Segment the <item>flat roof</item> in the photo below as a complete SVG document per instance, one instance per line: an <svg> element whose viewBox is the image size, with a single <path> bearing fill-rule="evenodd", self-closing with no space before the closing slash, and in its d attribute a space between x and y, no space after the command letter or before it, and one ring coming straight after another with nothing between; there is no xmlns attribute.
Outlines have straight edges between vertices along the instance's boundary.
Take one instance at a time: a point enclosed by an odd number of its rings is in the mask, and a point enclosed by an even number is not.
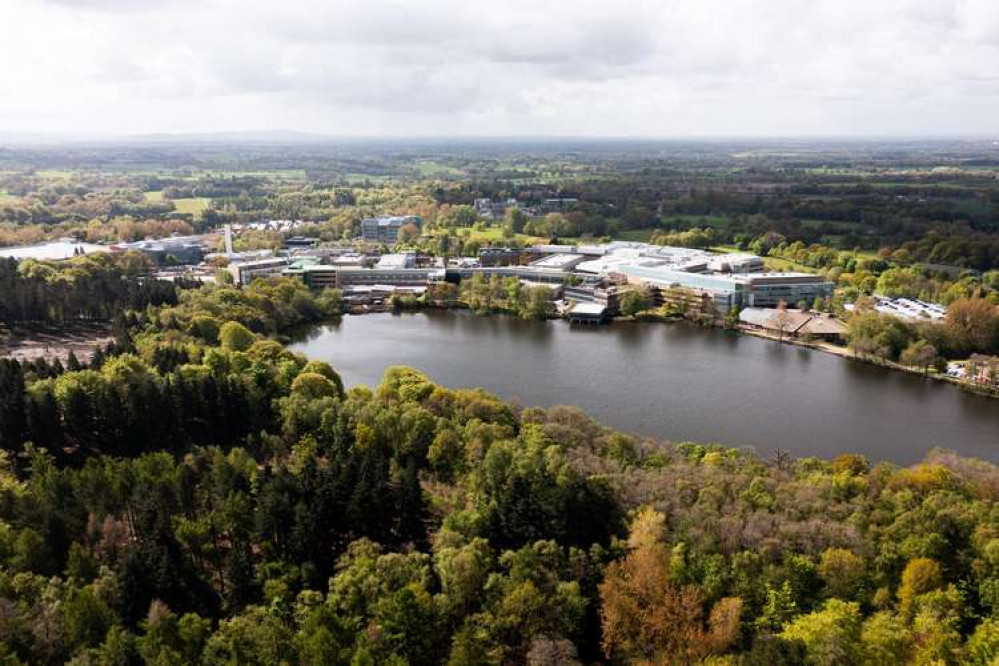
<svg viewBox="0 0 999 666"><path fill-rule="evenodd" d="M88 243L61 240L32 245L0 248L0 257L7 258L22 259L57 260L72 258L79 247L86 254L109 252L109 247Z"/></svg>
<svg viewBox="0 0 999 666"><path fill-rule="evenodd" d="M570 268L584 259L583 255L579 254L555 254L538 259L530 264L533 267L545 269L559 269Z"/></svg>
<svg viewBox="0 0 999 666"><path fill-rule="evenodd" d="M369 218L364 218L361 223L375 223L379 226L391 226L397 224L402 224L420 221L419 216L413 215L407 215L405 216L389 216Z"/></svg>
<svg viewBox="0 0 999 666"><path fill-rule="evenodd" d="M597 303L581 302L575 304L570 311L570 314L601 315L606 311L606 306Z"/></svg>
<svg viewBox="0 0 999 666"><path fill-rule="evenodd" d="M285 258L275 257L262 259L231 264L231 267L239 269L261 267L265 267L288 264L289 260Z"/></svg>

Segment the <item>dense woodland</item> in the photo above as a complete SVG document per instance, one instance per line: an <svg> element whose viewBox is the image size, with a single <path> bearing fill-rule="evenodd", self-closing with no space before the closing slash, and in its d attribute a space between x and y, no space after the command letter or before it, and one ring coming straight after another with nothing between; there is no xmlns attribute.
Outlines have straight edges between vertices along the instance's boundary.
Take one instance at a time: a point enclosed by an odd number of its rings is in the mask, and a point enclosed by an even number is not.
<svg viewBox="0 0 999 666"><path fill-rule="evenodd" d="M413 369L393 368L377 387L345 389L334 367L291 353L277 341L282 331L340 310L337 292L311 293L296 282L277 280L239 289L223 285L173 291L161 301L147 294L119 319L114 346L88 363L55 368L7 361L0 363L0 651L4 663L139 664L561 664L584 663L879 664L993 664L999 654L999 467L939 450L909 469L845 454L836 460L794 459L779 450L767 459L717 446L649 441L607 430L573 408L521 409L479 390L441 388ZM469 288L510 305L524 298L487 283Z"/></svg>
<svg viewBox="0 0 999 666"><path fill-rule="evenodd" d="M143 309L151 305L176 304L178 286L171 282L143 279L152 267L148 259L138 252L130 252L121 257L102 256L78 257L68 262L19 261L0 258L0 325L19 323L67 324L81 320L109 320L126 309Z"/></svg>

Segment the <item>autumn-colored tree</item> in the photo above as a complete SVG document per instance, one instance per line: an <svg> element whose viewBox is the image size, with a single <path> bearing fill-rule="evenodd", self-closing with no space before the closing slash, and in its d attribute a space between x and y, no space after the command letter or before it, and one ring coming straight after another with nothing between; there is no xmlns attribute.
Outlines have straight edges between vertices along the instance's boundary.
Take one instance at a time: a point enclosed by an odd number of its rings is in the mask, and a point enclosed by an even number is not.
<svg viewBox="0 0 999 666"><path fill-rule="evenodd" d="M856 594L857 588L864 573L865 566L863 559L846 549L836 548L830 548L823 552L819 566L818 571L832 596L850 600Z"/></svg>
<svg viewBox="0 0 999 666"><path fill-rule="evenodd" d="M940 565L934 559L921 557L910 560L903 572L898 593L901 614L905 617L910 617L914 609L914 603L917 596L924 593L940 587L943 579Z"/></svg>
<svg viewBox="0 0 999 666"><path fill-rule="evenodd" d="M737 636L742 603L738 598L721 599L713 609L706 629L703 616L703 593L695 586L673 584L669 578L669 556L662 544L642 544L623 559L608 566L604 582L600 585L603 649L608 658L619 657L634 661L652 663L692 663L726 649Z"/></svg>
<svg viewBox="0 0 999 666"><path fill-rule="evenodd" d="M648 506L641 509L634 518L629 532L628 545L634 549L645 547L653 547L661 542L665 536L666 524L666 516L652 507Z"/></svg>
<svg viewBox="0 0 999 666"><path fill-rule="evenodd" d="M987 353L994 350L999 343L999 307L982 298L957 299L948 306L945 324L947 332L953 338L953 343L965 353L978 352Z"/></svg>
<svg viewBox="0 0 999 666"><path fill-rule="evenodd" d="M420 227L413 223L408 223L399 228L397 235L397 240L399 244L412 244L420 235Z"/></svg>
<svg viewBox="0 0 999 666"><path fill-rule="evenodd" d="M917 367L923 370L924 374L928 374L929 368L938 357L938 351L932 344L920 339L909 344L903 351L900 356L900 362L905 365Z"/></svg>

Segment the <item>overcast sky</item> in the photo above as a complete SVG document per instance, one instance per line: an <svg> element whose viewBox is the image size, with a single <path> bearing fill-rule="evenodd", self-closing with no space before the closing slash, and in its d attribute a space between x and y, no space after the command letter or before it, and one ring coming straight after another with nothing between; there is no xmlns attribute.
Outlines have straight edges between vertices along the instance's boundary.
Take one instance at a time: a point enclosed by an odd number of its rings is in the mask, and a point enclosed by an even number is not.
<svg viewBox="0 0 999 666"><path fill-rule="evenodd" d="M355 0L0 0L0 131L110 135L286 129L352 136L652 136L999 135L999 0Z"/></svg>

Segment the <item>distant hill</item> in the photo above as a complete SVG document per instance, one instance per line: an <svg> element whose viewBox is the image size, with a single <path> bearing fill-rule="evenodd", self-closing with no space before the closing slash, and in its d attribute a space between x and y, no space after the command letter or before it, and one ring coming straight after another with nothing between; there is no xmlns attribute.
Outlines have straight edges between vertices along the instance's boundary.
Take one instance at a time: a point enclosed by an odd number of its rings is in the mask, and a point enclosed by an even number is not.
<svg viewBox="0 0 999 666"><path fill-rule="evenodd" d="M242 145L263 144L292 144L325 143L337 140L335 136L291 130L261 130L194 133L154 133L119 136L97 135L75 135L67 133L0 131L0 146L47 146L65 144L101 144L134 145L177 145L206 144Z"/></svg>
<svg viewBox="0 0 999 666"><path fill-rule="evenodd" d="M249 130L241 131L197 133L159 133L135 135L119 138L116 142L127 143L180 144L201 143L239 144L256 143L279 144L328 142L337 139L331 135L289 130Z"/></svg>

